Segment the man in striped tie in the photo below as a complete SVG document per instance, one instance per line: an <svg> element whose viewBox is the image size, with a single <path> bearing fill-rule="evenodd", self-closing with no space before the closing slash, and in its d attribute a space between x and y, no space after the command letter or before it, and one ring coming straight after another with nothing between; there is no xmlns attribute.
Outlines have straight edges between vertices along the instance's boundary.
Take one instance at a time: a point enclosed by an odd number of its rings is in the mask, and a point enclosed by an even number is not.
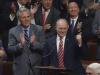
<svg viewBox="0 0 100 75"><path fill-rule="evenodd" d="M34 69L34 66L37 66L41 64L42 55L41 57L41 55L43 50L44 42L44 34L41 26L36 25L32 24L31 23L31 14L29 9L25 8L20 8L18 12L17 13L17 14L20 24L19 24L14 27L10 29L9 33L9 37L8 48L10 53L12 53L13 57L13 75L40 75L40 73L38 69Z"/></svg>
<svg viewBox="0 0 100 75"><path fill-rule="evenodd" d="M46 41L44 53L44 65L47 66L51 66L56 67L60 69L68 69L72 70L71 74L67 74L70 75L85 75L85 71L82 66L80 62L81 52L83 56L82 50L78 51L80 50L78 49L82 47L78 45L81 43L75 39L77 38L78 39L82 37L77 37L75 38L70 35L68 30L69 26L67 21L64 19L59 19L56 23L56 32L58 32L54 35L53 36L53 37L48 38ZM61 73L57 73L57 75L64 75Z"/></svg>

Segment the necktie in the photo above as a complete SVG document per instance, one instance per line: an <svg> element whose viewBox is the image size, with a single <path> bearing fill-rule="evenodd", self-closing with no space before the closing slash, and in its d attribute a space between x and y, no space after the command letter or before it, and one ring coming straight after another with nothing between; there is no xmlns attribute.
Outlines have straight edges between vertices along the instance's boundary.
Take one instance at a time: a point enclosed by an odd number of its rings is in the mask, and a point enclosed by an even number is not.
<svg viewBox="0 0 100 75"><path fill-rule="evenodd" d="M28 30L26 29L25 28L24 32L25 44L25 49L29 48L30 46L30 40L28 34Z"/></svg>
<svg viewBox="0 0 100 75"><path fill-rule="evenodd" d="M27 42L29 41L28 30L26 28L24 31L24 37Z"/></svg>
<svg viewBox="0 0 100 75"><path fill-rule="evenodd" d="M58 60L59 66L60 68L64 68L64 53L63 42L62 38L60 38L59 47L58 56Z"/></svg>
<svg viewBox="0 0 100 75"><path fill-rule="evenodd" d="M45 22L45 11L43 11L42 14L42 23L44 26Z"/></svg>
<svg viewBox="0 0 100 75"><path fill-rule="evenodd" d="M74 28L74 20L71 20L71 23L70 26L72 32Z"/></svg>

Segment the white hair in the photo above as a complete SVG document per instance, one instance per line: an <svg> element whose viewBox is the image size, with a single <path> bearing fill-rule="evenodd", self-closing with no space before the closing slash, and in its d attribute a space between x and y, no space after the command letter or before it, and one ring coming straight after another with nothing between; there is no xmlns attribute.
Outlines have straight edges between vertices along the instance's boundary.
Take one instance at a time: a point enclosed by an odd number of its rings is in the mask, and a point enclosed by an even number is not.
<svg viewBox="0 0 100 75"><path fill-rule="evenodd" d="M29 14L30 15L31 15L30 10L24 7L23 7L19 8L19 10L17 11L17 15L18 19L20 15L22 12L28 12Z"/></svg>
<svg viewBox="0 0 100 75"><path fill-rule="evenodd" d="M96 72L96 73L100 73L100 63L92 63L88 65L87 68L89 68Z"/></svg>

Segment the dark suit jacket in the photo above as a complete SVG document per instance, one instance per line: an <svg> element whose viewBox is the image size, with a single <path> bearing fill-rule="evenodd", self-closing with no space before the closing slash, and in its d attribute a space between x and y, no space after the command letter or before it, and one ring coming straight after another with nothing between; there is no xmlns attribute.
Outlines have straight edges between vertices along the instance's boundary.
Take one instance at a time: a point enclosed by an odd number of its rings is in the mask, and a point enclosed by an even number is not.
<svg viewBox="0 0 100 75"><path fill-rule="evenodd" d="M70 23L70 18L68 17L67 19L69 23L69 32L72 37L76 37L77 33L78 35L77 26L78 22L82 22L81 33L82 31L82 47L83 51L87 52L85 53L87 54L83 55L83 59L89 59L87 58L91 57L91 53L88 47L88 44L87 43L89 39L91 36L90 37L91 32L90 27L91 29L90 25L88 25L86 20L88 19L83 19L79 14L79 16L76 22L75 26L72 33L72 30L71 32Z"/></svg>
<svg viewBox="0 0 100 75"><path fill-rule="evenodd" d="M42 29L43 28L37 25L31 25L29 32L29 36L31 36L33 32L34 32L34 33L36 36L36 42L33 43L35 44L27 44L27 42L23 48L20 48L19 45L19 37L21 32L23 32L22 27L20 25L16 25L18 26L12 28L11 30L10 28L9 37L9 41L8 46L9 52L13 54L13 67L14 75L38 75L39 72L37 70L33 69L34 66L39 65L40 65L41 61L41 54L43 49L44 41L44 37Z"/></svg>
<svg viewBox="0 0 100 75"><path fill-rule="evenodd" d="M64 64L66 69L70 69L78 73L76 74L79 75L84 75L84 70L80 62L80 59L82 52L83 54L82 50L77 49L79 48L76 42L75 43L75 39L72 38L74 37L72 37L68 35L67 35L65 40L64 51ZM54 36L53 37L48 39L46 42L46 44L44 54L44 65L49 65L53 66L58 67L57 51L56 41L56 35Z"/></svg>
<svg viewBox="0 0 100 75"><path fill-rule="evenodd" d="M80 13L77 20L74 28L72 34L75 35L78 33L77 28L77 26L78 22L82 22L81 30L82 34L82 37L85 42L87 42L91 34L91 27L92 29L91 25L88 24L88 19L82 17L81 14L82 13ZM68 15L67 19L69 24L69 27L70 27L70 17ZM69 28L70 32L71 32L70 28Z"/></svg>
<svg viewBox="0 0 100 75"><path fill-rule="evenodd" d="M90 53L88 47L87 42L90 36L89 33L90 35L90 29L89 31L90 26L88 25L87 24L85 19L79 15L78 19L77 20L74 28L72 32L70 26L70 18L69 17L67 18L69 25L69 33L70 33L72 37L77 37L75 36L79 33L78 32L77 28L78 22L82 22L81 30L82 34L82 45L83 43L82 48L84 50L88 50L86 51L85 51L87 55L86 54L85 58L89 57Z"/></svg>
<svg viewBox="0 0 100 75"><path fill-rule="evenodd" d="M58 21L56 20L60 18L60 12L56 9L52 7L50 10L50 13L48 15L46 20L46 24L50 24L51 26L52 27L48 30L46 30L46 34L47 33L53 32L55 27L55 22ZM35 16L35 20L37 25L41 25L42 27L42 6L40 7L39 8L36 13Z"/></svg>

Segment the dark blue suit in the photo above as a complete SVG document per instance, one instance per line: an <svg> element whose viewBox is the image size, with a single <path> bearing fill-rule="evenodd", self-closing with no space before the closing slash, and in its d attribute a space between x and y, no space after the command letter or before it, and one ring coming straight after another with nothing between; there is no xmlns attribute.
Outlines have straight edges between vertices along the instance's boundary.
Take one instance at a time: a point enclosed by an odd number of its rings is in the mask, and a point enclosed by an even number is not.
<svg viewBox="0 0 100 75"><path fill-rule="evenodd" d="M85 75L85 72L80 62L80 59L83 52L82 50L78 49L79 48L77 44L77 43L74 38L69 36L70 35L67 35L65 40L64 53L64 64L66 69L70 69L74 71L76 73L78 74L76 75ZM52 66L58 67L57 50L56 43L56 35L51 38L47 39L44 53L44 65L47 66L49 65Z"/></svg>

